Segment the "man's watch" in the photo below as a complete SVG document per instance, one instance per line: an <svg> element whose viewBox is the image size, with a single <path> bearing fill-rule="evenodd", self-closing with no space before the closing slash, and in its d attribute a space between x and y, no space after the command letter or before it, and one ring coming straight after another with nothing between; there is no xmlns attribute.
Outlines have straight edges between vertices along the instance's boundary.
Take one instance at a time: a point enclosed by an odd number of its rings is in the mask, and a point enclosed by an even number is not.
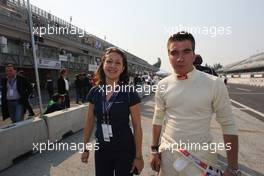
<svg viewBox="0 0 264 176"><path fill-rule="evenodd" d="M158 154L159 152L159 145L152 145L151 148L151 154Z"/></svg>
<svg viewBox="0 0 264 176"><path fill-rule="evenodd" d="M240 170L238 169L233 169L229 167L227 167L226 171L230 173L234 176L241 176L242 174Z"/></svg>

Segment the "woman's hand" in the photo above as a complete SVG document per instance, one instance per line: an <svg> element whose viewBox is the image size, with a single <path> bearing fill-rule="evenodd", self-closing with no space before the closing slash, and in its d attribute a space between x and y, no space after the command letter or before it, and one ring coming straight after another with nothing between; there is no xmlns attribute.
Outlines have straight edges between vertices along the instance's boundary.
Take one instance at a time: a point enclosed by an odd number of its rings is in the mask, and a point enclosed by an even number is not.
<svg viewBox="0 0 264 176"><path fill-rule="evenodd" d="M144 163L143 158L136 158L133 160L132 167L130 173L134 173L133 172L136 167L138 171L138 174L140 174L144 167Z"/></svg>
<svg viewBox="0 0 264 176"><path fill-rule="evenodd" d="M82 153L81 158L81 162L86 163L88 163L89 154L89 150L86 150Z"/></svg>

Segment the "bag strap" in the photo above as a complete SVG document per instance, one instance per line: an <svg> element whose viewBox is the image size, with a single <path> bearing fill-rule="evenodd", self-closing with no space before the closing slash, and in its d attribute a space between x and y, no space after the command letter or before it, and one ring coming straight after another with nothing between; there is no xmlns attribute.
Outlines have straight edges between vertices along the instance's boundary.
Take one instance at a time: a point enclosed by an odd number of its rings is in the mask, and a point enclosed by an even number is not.
<svg viewBox="0 0 264 176"><path fill-rule="evenodd" d="M212 166L208 165L199 159L195 156L188 152L187 150L183 149L178 149L177 151L185 158L190 161L196 166L205 172L204 176L223 176L223 175L222 171Z"/></svg>

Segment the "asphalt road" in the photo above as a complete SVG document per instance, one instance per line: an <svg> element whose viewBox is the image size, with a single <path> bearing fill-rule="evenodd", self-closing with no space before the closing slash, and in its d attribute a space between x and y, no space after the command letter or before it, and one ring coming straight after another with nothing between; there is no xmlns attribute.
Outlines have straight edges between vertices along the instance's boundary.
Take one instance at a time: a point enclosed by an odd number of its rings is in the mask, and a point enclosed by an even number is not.
<svg viewBox="0 0 264 176"><path fill-rule="evenodd" d="M234 100L232 103L235 107L240 108L245 112L246 112L262 121L264 121L264 87L257 87L246 85L232 84L228 84L227 86L231 100L231 101Z"/></svg>
<svg viewBox="0 0 264 176"><path fill-rule="evenodd" d="M80 153L76 150L55 150L51 151L45 151L41 153L35 153L33 154L30 152L14 160L14 165L0 172L0 176L67 176L94 176L94 155L93 150L90 155L88 164L84 164L80 162ZM243 112L238 108L233 107L236 120L238 123L240 139L239 165L242 170L248 174L243 174L243 176L263 176L264 171L263 154L263 134L264 132L262 131L264 124L257 119ZM141 112L143 131L143 155L145 162L145 167L140 176L156 176L155 172L151 170L149 163L149 147L151 144L151 134L152 120L155 102L154 101L154 95L143 98L141 105L142 112ZM80 143L83 139L83 132L82 130L74 134L66 137L58 142L65 144ZM210 128L213 136L214 142L223 142L221 126L214 120ZM223 150L219 157L222 165L224 165L225 152Z"/></svg>

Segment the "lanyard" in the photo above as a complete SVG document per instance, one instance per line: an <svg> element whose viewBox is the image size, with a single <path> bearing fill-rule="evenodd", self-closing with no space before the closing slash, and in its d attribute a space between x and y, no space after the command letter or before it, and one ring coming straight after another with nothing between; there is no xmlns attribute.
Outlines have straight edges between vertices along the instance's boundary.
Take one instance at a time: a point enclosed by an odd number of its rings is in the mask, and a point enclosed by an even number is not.
<svg viewBox="0 0 264 176"><path fill-rule="evenodd" d="M13 89L14 84L16 80L16 78L10 80L8 80L8 83L11 89Z"/></svg>
<svg viewBox="0 0 264 176"><path fill-rule="evenodd" d="M107 123L108 124L110 123L109 114L111 108L119 92L115 92L114 90L114 92L110 98L109 100L112 98L112 99L111 103L110 101L107 101L106 93L104 94L102 94L103 99L102 103L103 119L103 123Z"/></svg>

